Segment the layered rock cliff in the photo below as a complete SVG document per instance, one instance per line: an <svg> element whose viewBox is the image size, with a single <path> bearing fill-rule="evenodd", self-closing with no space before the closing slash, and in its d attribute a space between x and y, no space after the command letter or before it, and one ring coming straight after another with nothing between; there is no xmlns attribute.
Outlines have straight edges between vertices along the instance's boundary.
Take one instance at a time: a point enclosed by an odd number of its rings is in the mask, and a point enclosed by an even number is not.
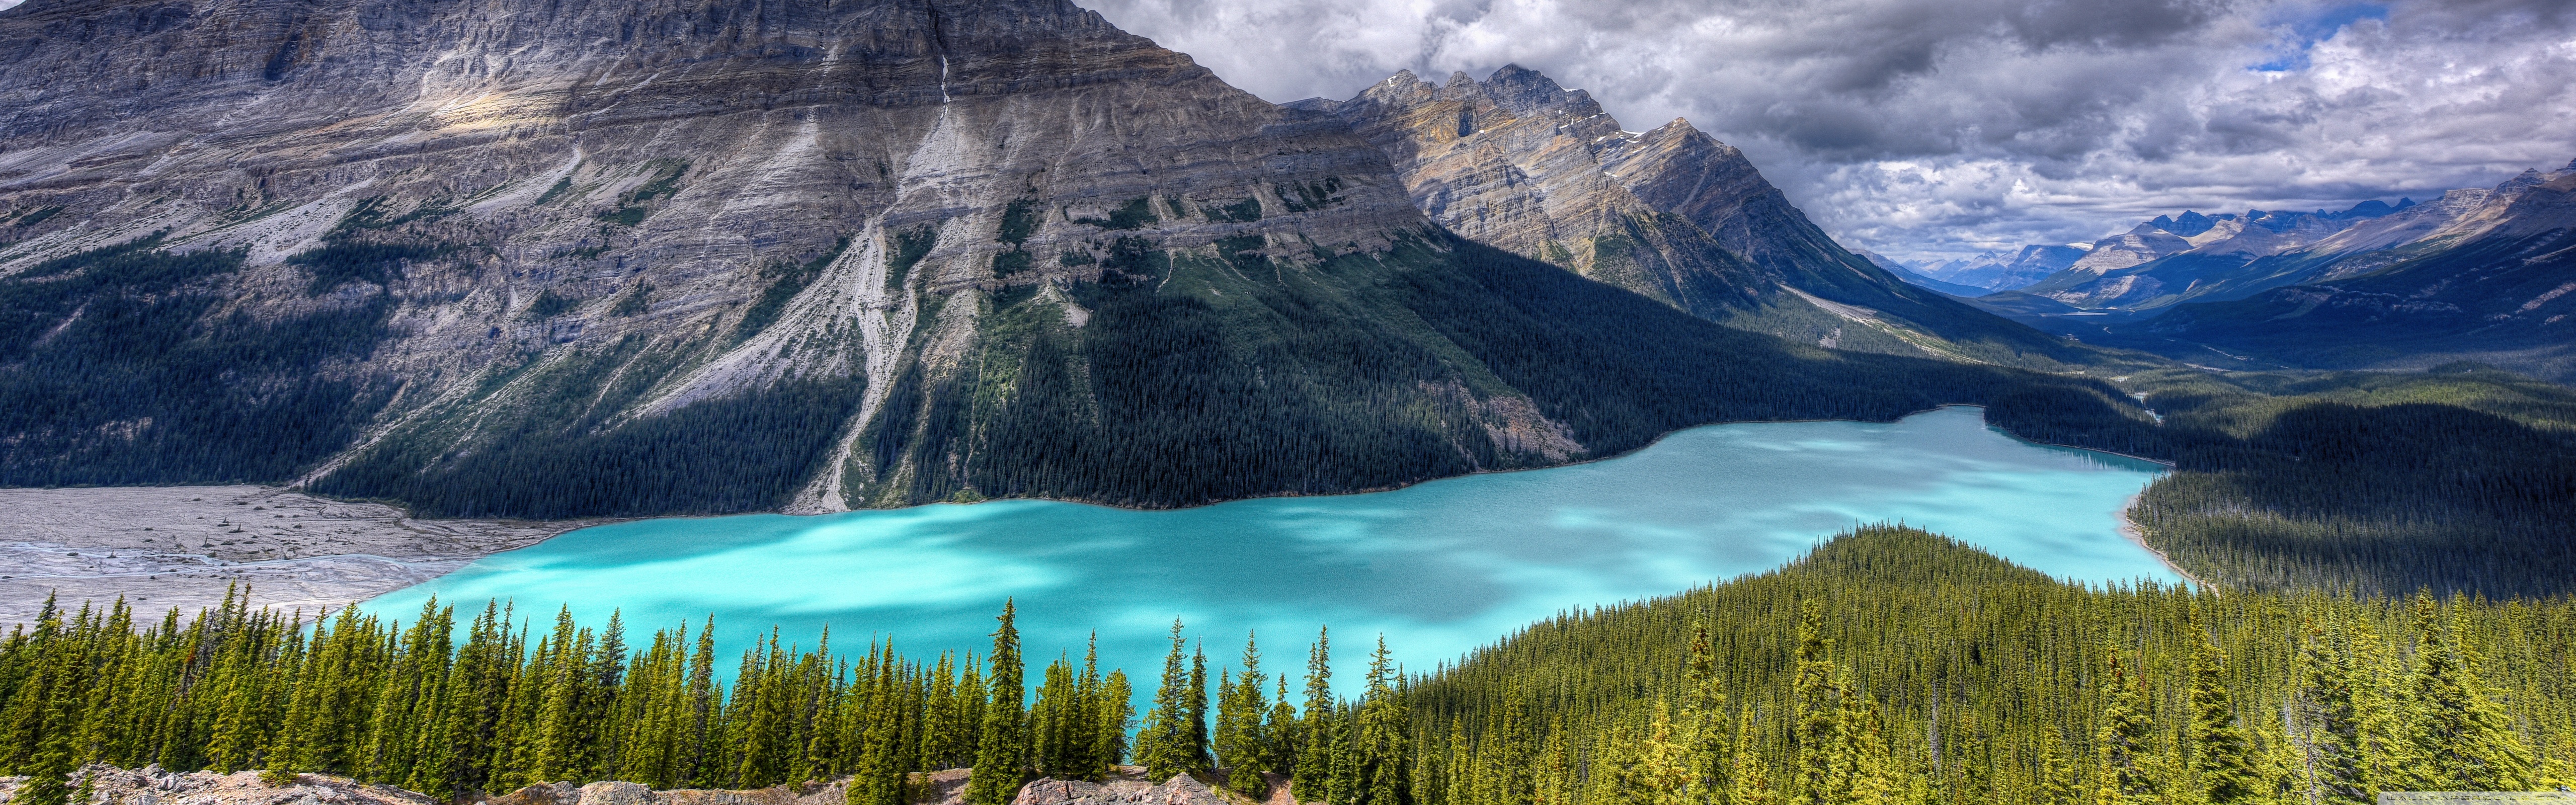
<svg viewBox="0 0 2576 805"><path fill-rule="evenodd" d="M1151 253L1194 253L1214 261L1368 253L1430 230L1387 179L1383 159L1330 120L1306 120L1225 85L1200 67L1065 2L831 3L404 3L346 0L283 5L203 0L171 3L45 2L0 17L0 47L12 64L0 86L0 209L10 218L0 272L26 280L79 270L62 259L122 243L217 262L168 287L125 286L122 296L162 299L202 291L191 321L239 319L272 330L331 314L361 322L332 337L372 343L326 350L274 379L327 378L359 403L320 412L382 447L339 455L304 476L326 488L400 496L387 477L505 447L531 427L572 418L594 433L705 401L804 387L802 412L768 429L806 439L825 429L831 458L788 457L772 474L815 477L796 500L809 509L850 506L856 429L835 424L876 418L903 375L956 364L1000 296L1117 271ZM1086 310L1046 289L1042 314L1079 327ZM83 296L36 317L58 331L95 305ZM95 426L148 431L149 410ZM101 449L78 437L58 434L66 452Z"/></svg>
<svg viewBox="0 0 2576 805"><path fill-rule="evenodd" d="M1646 132L1627 131L1583 90L1567 90L1541 74L1513 64L1480 81L1461 73L1438 85L1403 71L1346 101L1308 100L1291 106L1332 112L1387 154L1412 201L1436 222L1461 234L1657 299L1704 318L1744 329L1849 349L2044 366L2078 357L2065 345L1901 280L1836 243L1762 177L1742 153L1678 118Z"/></svg>
<svg viewBox="0 0 2576 805"><path fill-rule="evenodd" d="M294 480L324 494L402 501L425 513L548 517L776 509L808 511L1019 495L1165 507L1248 495L1339 492L1617 453L1670 429L1724 418L1894 416L1932 403L1976 401L2006 379L1929 362L1860 361L1725 329L1453 235L1418 211L1409 180L1341 114L1268 104L1062 0L765 0L751 4L340 0L46 1L0 14L0 352L0 483L22 485ZM1603 188L1595 221L1668 227L1670 303L1796 299L1839 328L1886 335L1890 352L2013 353L2015 341L1954 338L1900 297L1851 296L1885 275L1813 233L1715 250L1782 208L1686 191L1729 182L1714 142L1683 127L1587 159L1633 178ZM1596 260L1582 268L1647 291L1647 285Z"/></svg>

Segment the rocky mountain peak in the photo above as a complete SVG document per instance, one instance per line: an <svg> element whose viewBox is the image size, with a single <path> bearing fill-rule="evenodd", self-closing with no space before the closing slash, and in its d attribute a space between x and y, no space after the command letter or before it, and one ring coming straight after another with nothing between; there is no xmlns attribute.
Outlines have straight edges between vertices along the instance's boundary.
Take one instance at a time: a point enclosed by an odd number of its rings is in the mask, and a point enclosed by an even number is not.
<svg viewBox="0 0 2576 805"><path fill-rule="evenodd" d="M1590 101L1588 94L1578 91L1569 92L1542 73L1508 63L1479 84L1485 93L1499 105L1522 117ZM1598 112L1597 105L1581 114Z"/></svg>
<svg viewBox="0 0 2576 805"><path fill-rule="evenodd" d="M1510 64L1478 82L1454 75L1437 87L1404 71L1342 102L1299 102L1304 107L1330 110L1386 154L1417 207L1454 232L1660 300L1714 321L1733 321L1753 309L1782 304L1808 307L1769 320L1796 319L1817 325L1821 339L1840 344L1843 325L1893 328L1906 319L1975 329L1991 324L2017 335L2025 331L1910 285L1832 241L1757 170L1741 152L1678 118L1643 133L1627 131L1585 91L1566 89L1537 71ZM1922 331L1878 342L1888 351L1921 355Z"/></svg>
<svg viewBox="0 0 2576 805"><path fill-rule="evenodd" d="M2207 232L2216 223L2216 219L2193 211L2187 211L2181 215L2168 219L2159 216L2159 220L2167 231L2187 238Z"/></svg>

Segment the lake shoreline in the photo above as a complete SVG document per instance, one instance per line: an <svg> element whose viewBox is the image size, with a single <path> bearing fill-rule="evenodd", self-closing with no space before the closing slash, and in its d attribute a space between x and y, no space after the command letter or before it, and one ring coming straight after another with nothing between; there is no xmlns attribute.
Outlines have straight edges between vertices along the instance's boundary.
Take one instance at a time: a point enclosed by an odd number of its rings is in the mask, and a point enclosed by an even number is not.
<svg viewBox="0 0 2576 805"><path fill-rule="evenodd" d="M996 498L970 503L936 502L903 507L859 509L841 512L795 512L779 509L727 513L545 520L417 519L410 510L385 501L340 501L282 487L94 487L43 492L101 497L187 497L216 490L236 498L289 496L313 507L367 511L365 518L448 532L454 537L434 550L388 550L365 537L330 541L305 547L324 552L290 556L270 546L265 552L244 548L226 561L188 568L186 573L127 573L90 570L59 574L27 574L0 582L0 621L30 616L44 595L58 590L67 597L106 600L122 595L160 610L173 605L188 609L220 603L223 585L235 579L256 585L259 603L335 609L443 578L483 558L530 548L583 528L647 520L707 520L756 514L802 518L1018 501L1066 504L1124 512L1178 512L1246 501L1331 498L1396 492L1442 482L1582 467L1637 456L1685 433L1726 426L1837 423L1886 426L1953 408L1976 409L1978 426L2022 444L2121 457L2166 468L2171 464L2115 452L2031 440L1984 421L1984 405L1946 404L1913 411L1889 421L1842 419L1746 420L1697 425L1660 434L1644 445L1612 455L1544 466L1481 470L1377 488L1318 494L1290 493L1234 498L1176 507L1146 507L1040 497ZM2133 495L2117 516L2120 533L2180 578L2200 583L2145 543L2126 511L2138 499ZM98 552L135 549L131 533L118 540L105 526L83 535L82 545ZM62 546L30 544L16 548L61 552ZM36 575L44 576L50 587L38 590ZM0 496L36 490L0 490ZM184 518L180 511L159 513Z"/></svg>
<svg viewBox="0 0 2576 805"><path fill-rule="evenodd" d="M0 592L0 626L31 623L49 597L66 610L124 599L143 617L178 609L184 617L221 604L236 584L248 586L248 604L315 613L348 607L390 592L437 580L492 554L533 546L569 532L610 522L599 518L553 521L414 518L401 509L375 502L337 501L276 486L221 486L0 488Z"/></svg>
<svg viewBox="0 0 2576 805"><path fill-rule="evenodd" d="M2143 529L2128 513L2143 499L2144 490L2128 499L2118 512L2119 533L2154 557L2170 571L2196 587L2216 591L2222 589L2198 578L2174 562L2168 555L2145 540Z"/></svg>

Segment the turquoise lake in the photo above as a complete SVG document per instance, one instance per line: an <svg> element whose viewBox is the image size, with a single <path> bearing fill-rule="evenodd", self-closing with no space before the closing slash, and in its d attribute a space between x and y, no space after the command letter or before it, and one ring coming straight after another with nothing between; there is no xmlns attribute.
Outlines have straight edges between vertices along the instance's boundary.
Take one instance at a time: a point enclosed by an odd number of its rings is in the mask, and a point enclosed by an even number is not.
<svg viewBox="0 0 2576 805"><path fill-rule="evenodd" d="M1035 664L1065 651L1079 658L1086 635L1097 629L1104 665L1126 668L1148 696L1175 616L1206 642L1212 669L1235 663L1248 629L1260 633L1268 670L1299 669L1319 624L1332 627L1337 687L1349 692L1377 635L1409 668L1426 669L1565 609L1653 597L1776 567L1855 523L1901 522L1958 537L2011 560L2066 579L2088 582L2180 579L2118 530L2125 503L2164 469L2152 462L2019 440L1983 424L1980 408L1947 407L1892 422L1733 423L1681 431L1629 456L1576 466L1452 478L1381 493L1246 500L1181 510L1139 511L1051 501L1006 501L813 516L760 515L635 521L578 530L366 603L367 611L409 620L430 595L475 610L487 599L511 601L542 630L560 605L591 626L622 609L630 646L645 643L654 629L715 616L722 650L737 653L779 625L782 638L810 646L827 624L840 651L864 651L867 640L893 635L904 654L925 660L941 650L985 650L1003 599L1016 597L1026 653Z"/></svg>

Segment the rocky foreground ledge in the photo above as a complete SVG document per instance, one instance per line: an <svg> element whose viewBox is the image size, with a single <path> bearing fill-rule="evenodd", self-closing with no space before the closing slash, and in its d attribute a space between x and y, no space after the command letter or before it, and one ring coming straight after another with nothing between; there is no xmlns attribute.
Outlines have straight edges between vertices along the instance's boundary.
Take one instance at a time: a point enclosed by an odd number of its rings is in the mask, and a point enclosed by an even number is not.
<svg viewBox="0 0 2576 805"><path fill-rule="evenodd" d="M72 805L444 805L441 801L419 793L388 786L362 784L346 777L302 773L291 785L273 786L261 781L259 771L173 773L152 765L135 771L94 764L82 770L90 795ZM845 781L746 790L657 790L631 782L553 783L534 785L503 795L478 799L471 805L847 805ZM1296 805L1278 780L1267 804L1214 788L1188 775L1177 775L1159 785L1145 780L1142 767L1122 766L1111 780L1100 783L1076 780L1041 779L1024 785L1013 805ZM962 805L968 771L950 770L925 775L923 793L914 801L923 805ZM29 778L0 776L0 805L10 804Z"/></svg>

